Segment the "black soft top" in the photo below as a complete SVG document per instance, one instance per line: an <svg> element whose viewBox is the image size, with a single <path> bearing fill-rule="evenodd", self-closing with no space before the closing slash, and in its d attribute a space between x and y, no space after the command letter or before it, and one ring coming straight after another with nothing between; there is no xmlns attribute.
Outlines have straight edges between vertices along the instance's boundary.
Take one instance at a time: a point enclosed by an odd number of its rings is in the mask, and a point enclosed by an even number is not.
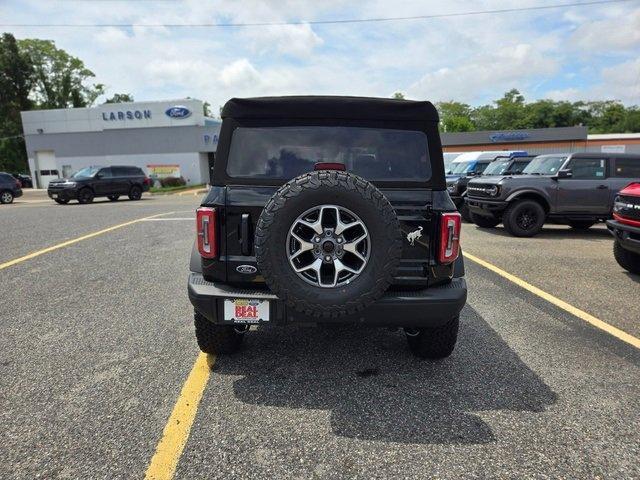
<svg viewBox="0 0 640 480"><path fill-rule="evenodd" d="M232 98L224 106L221 115L223 119L227 118L276 119L280 118L297 119L319 119L328 118L361 120L381 120L419 122L439 122L438 114L432 102L379 98L340 96L282 96L277 97Z"/></svg>

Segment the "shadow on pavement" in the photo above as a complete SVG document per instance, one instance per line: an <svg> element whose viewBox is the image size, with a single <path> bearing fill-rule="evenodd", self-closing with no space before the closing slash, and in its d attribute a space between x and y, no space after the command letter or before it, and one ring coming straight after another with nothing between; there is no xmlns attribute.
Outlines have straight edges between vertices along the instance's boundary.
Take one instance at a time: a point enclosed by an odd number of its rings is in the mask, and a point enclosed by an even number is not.
<svg viewBox="0 0 640 480"><path fill-rule="evenodd" d="M606 228L599 228L595 226L587 230L578 230L570 228L554 228L549 226L545 227L532 238L544 238L566 240L577 240L575 239L587 240L614 239ZM466 223L464 228L474 228L490 234L503 237L516 238L511 235L500 225L493 228L485 228L479 227L473 224ZM522 240L528 240L526 237Z"/></svg>
<svg viewBox="0 0 640 480"><path fill-rule="evenodd" d="M280 328L272 327L249 333L244 351L238 355L219 358L214 369L219 375L242 375L233 385L235 397L246 404L306 410L317 409L330 411L331 427L336 436L390 442L429 444L481 444L496 441L492 430L475 412L499 410L541 412L556 401L556 394L538 377L476 312L467 306L463 312L459 343L452 357L438 362L421 361L410 356L403 333L393 333L383 329L347 328L333 329L290 327Z"/></svg>

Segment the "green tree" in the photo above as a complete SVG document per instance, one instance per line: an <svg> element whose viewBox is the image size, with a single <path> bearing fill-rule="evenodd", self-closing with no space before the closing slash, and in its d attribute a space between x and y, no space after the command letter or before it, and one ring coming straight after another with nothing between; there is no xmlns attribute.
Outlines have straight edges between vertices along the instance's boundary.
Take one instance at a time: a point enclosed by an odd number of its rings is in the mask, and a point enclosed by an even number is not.
<svg viewBox="0 0 640 480"><path fill-rule="evenodd" d="M405 95L402 92L398 91L394 93L391 98L396 99L405 99Z"/></svg>
<svg viewBox="0 0 640 480"><path fill-rule="evenodd" d="M0 39L0 170L26 172L28 168L24 140L22 136L22 127L20 111L29 110L32 106L29 96L31 88L31 80L32 70L29 59L20 53L16 39L10 33L4 33Z"/></svg>
<svg viewBox="0 0 640 480"><path fill-rule="evenodd" d="M475 126L471 118L472 109L468 104L452 101L445 102L440 102L435 105L439 113L441 127L444 132L462 132L475 130Z"/></svg>
<svg viewBox="0 0 640 480"><path fill-rule="evenodd" d="M34 69L33 82L31 96L39 108L55 108L84 107L92 105L95 101L104 91L104 84L88 84L89 80L95 77L94 73L86 67L81 60L56 47L54 41L35 39L25 39L17 42L22 54L30 58Z"/></svg>
<svg viewBox="0 0 640 480"><path fill-rule="evenodd" d="M134 102L134 99L133 95L125 93L116 93L110 98L108 99L103 103L108 104L121 103Z"/></svg>
<svg viewBox="0 0 640 480"><path fill-rule="evenodd" d="M205 117L210 117L212 116L211 111L211 105L209 102L205 101L203 104L203 113Z"/></svg>

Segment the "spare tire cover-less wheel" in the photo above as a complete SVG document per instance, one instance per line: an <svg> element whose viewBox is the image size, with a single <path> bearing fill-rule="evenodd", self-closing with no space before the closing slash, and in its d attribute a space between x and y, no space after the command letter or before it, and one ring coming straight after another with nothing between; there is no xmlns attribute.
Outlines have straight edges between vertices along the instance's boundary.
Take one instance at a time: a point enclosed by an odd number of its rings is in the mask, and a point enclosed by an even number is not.
<svg viewBox="0 0 640 480"><path fill-rule="evenodd" d="M256 257L259 268L269 287L279 298L298 311L314 317L336 317L353 313L363 309L382 296L391 283L401 257L402 239L399 223L394 210L386 198L375 186L358 176L340 171L317 171L300 176L283 185L267 203L259 218L255 235Z"/></svg>

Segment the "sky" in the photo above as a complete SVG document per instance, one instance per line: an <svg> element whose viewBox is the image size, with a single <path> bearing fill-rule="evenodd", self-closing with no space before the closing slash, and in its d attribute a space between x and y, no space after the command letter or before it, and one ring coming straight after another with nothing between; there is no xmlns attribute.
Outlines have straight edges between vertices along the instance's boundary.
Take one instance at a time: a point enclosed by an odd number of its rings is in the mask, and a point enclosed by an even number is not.
<svg viewBox="0 0 640 480"><path fill-rule="evenodd" d="M196 27L39 27L0 26L18 38L38 38L54 40L57 46L82 59L96 75L95 82L107 84L107 97L115 93L132 93L136 100L156 100L192 97L209 101L215 110L231 97L303 94L351 95L388 97L398 90L409 98L436 101L454 100L477 105L489 103L513 87L521 91L527 100L546 98L558 100L619 100L628 105L640 103L640 0L611 4L498 14L369 23L208 28ZM0 0L0 24L163 24L287 22L428 15L567 3L571 0L408 1L274 0Z"/></svg>

